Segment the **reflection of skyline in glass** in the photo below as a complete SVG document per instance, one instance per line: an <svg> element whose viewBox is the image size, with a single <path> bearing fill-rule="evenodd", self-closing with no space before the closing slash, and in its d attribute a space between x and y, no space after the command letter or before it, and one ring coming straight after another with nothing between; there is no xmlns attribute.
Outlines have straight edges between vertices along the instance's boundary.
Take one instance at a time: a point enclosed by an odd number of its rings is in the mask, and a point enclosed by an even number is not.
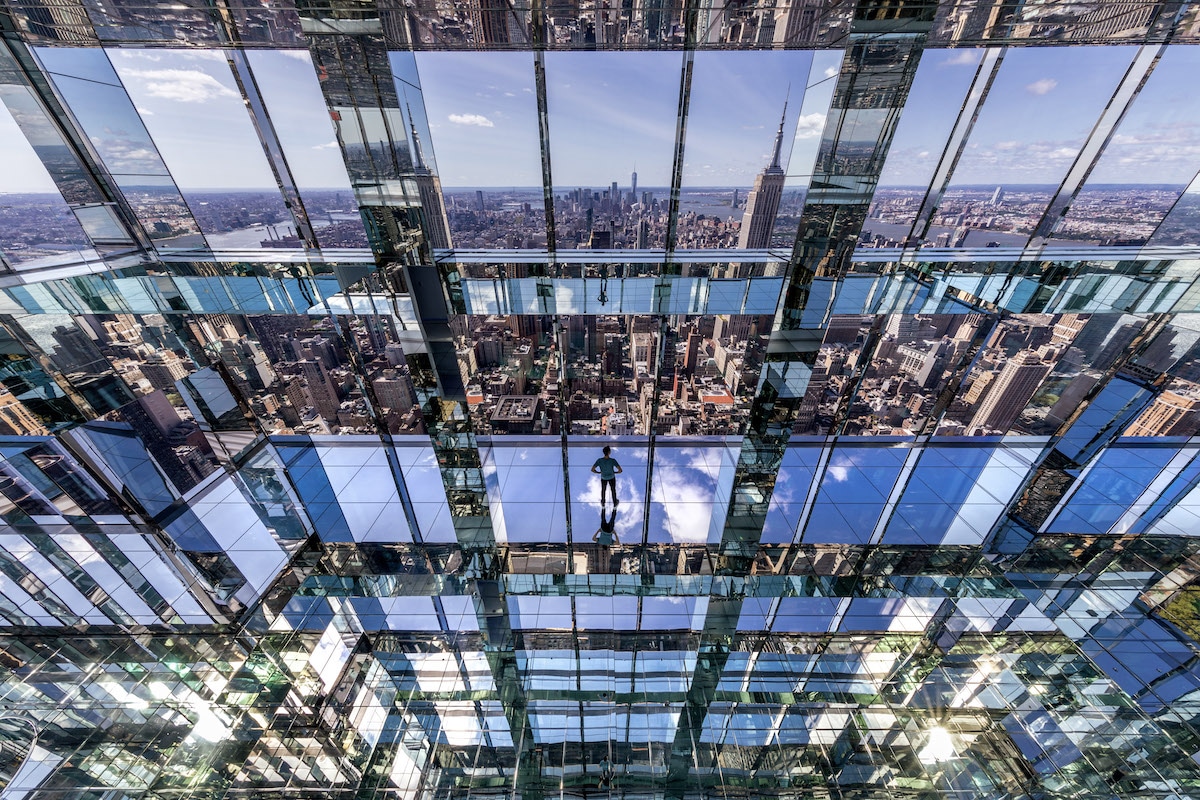
<svg viewBox="0 0 1200 800"><path fill-rule="evenodd" d="M771 162L775 133L786 99L788 111L783 140L790 143L794 138L813 55L806 51L769 51L765 52L699 52L694 59L682 179L684 187L737 187L748 189L757 174ZM789 152L785 149L782 166L786 169ZM800 124L809 125L813 120L802 120Z"/></svg>
<svg viewBox="0 0 1200 800"><path fill-rule="evenodd" d="M682 62L678 53L660 52L600 53L553 52L546 54L546 85L550 135L551 171L556 189L607 187L614 180L624 189L632 172L639 172L638 185L660 189L671 186L670 174L677 121Z"/></svg>
<svg viewBox="0 0 1200 800"><path fill-rule="evenodd" d="M907 3L479 5L414 3L323 10L250 7L133 8L132 0L88 4L88 16L36 0L14 4L4 53L35 37L54 48L49 87L37 73L14 115L46 108L63 119L18 118L36 149L82 133L81 163L100 153L98 202L80 202L87 179L59 152L36 151L89 231L112 232L132 205L153 249L53 271L4 278L0 386L0 560L0 671L19 719L0 720L10 756L26 716L41 725L38 785L26 772L9 785L32 794L492 797L779 797L1183 797L1200 785L1195 722L1200 444L1197 262L1152 249L1106 256L950 248L1022 238L1049 193L1080 222L1123 213L1125 231L1060 231L1068 242L1131 243L1170 200L1168 184L1092 183L956 185L925 208L948 252L853 254L857 225L928 187L928 176L874 188L893 124L914 125L894 159L931 139L912 172L928 172L942 134L960 109L974 58L1025 60L1010 44L1141 42L1139 65L1155 61L1160 36L1191 37L1196 10L1071 3L941 3L928 36L930 5ZM222 64L177 63L251 99L220 95L212 113L257 122L228 129L229 148L267 156L289 200L292 173L323 250L298 252L284 211L272 232L252 217L281 192L259 176L237 190L184 187L214 241L240 237L258 253L177 253L189 210L142 124L170 111L140 116L96 48L76 47L72 34L169 60L171 48L214 47L248 84L221 83ZM537 141L535 64L567 48L596 64L666 62L658 107L623 106L606 67L572 88L599 116L653 110L669 141L647 138L655 163L619 165L635 146L611 133L567 156L604 169L603 183L541 187L541 147L571 146L571 120L549 121L550 141ZM752 187L778 207L772 253L737 251ZM331 253L319 222L362 208L371 248ZM691 169L705 149L745 183L664 185L654 170ZM593 463L606 443L622 466L609 544ZM812 61L779 132L779 167L764 181L787 87L770 63ZM1010 138L1031 140L1066 123L1012 117ZM1178 213L1160 232L1196 247L1197 235ZM5 195L39 234L29 195ZM689 236L714 218L731 223L710 238ZM906 92L919 59L926 88ZM486 174L533 173L515 186ZM675 97L686 64L692 98ZM649 42L675 47L643 59ZM1103 118L1115 124L1124 90Z"/></svg>
<svg viewBox="0 0 1200 800"><path fill-rule="evenodd" d="M1007 51L966 143L966 147L951 177L951 187L998 185L1043 185L1060 180L1103 110L1136 51L1128 47L1079 47L1062 50L1054 48L1023 48Z"/></svg>

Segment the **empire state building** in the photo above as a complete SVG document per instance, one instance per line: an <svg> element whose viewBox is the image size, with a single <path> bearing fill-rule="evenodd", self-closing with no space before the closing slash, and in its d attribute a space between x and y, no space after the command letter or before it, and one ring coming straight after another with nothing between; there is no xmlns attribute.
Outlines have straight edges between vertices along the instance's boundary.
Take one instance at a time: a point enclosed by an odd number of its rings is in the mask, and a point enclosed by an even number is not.
<svg viewBox="0 0 1200 800"><path fill-rule="evenodd" d="M409 111L410 127L413 145L414 175L418 190L421 206L426 216L427 231L431 247L446 249L451 246L448 220L445 208L440 180L436 174L431 171L425 162L420 140L410 110Z"/></svg>
<svg viewBox="0 0 1200 800"><path fill-rule="evenodd" d="M780 204L785 178L785 174L780 164L786 111L786 101L776 137L772 161L756 178L752 189L748 196L739 236L738 248L765 249L769 244L774 221Z"/></svg>

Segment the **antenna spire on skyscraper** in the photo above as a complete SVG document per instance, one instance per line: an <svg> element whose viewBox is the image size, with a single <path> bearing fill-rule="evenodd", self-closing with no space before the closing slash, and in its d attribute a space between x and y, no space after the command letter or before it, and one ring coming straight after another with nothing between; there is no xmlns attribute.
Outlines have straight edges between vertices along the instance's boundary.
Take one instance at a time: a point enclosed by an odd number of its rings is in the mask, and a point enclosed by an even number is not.
<svg viewBox="0 0 1200 800"><path fill-rule="evenodd" d="M410 104L405 96L405 104L410 126L411 133L414 145L414 168L418 170L425 168L423 157L423 153L419 137L415 125L415 120L412 113Z"/></svg>
<svg viewBox="0 0 1200 800"><path fill-rule="evenodd" d="M783 108L780 122L775 141L773 157L770 168L775 169L781 169L781 153L788 101L790 100L790 83Z"/></svg>
<svg viewBox="0 0 1200 800"><path fill-rule="evenodd" d="M748 196L739 232L738 247L744 249L759 249L768 247L779 206L786 177L781 167L781 154L790 90L790 85L788 95L785 99L784 107L776 137L772 162L756 178L752 189Z"/></svg>

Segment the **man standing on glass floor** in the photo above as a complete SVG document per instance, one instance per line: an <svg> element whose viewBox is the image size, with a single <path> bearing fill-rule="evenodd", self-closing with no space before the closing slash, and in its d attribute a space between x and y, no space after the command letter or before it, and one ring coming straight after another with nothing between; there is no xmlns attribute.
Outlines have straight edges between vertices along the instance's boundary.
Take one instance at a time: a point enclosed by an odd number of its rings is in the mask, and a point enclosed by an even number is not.
<svg viewBox="0 0 1200 800"><path fill-rule="evenodd" d="M595 461L590 472L599 474L601 479L601 505L605 504L607 490L611 489L614 508L619 504L616 491L615 475L623 471L619 463L611 457L611 449L608 445L603 450L603 456Z"/></svg>

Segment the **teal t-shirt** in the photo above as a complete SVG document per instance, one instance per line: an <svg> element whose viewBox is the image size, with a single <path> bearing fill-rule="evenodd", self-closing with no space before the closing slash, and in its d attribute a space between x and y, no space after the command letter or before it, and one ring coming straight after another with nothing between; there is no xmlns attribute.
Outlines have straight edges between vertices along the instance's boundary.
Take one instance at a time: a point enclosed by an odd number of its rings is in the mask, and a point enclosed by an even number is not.
<svg viewBox="0 0 1200 800"><path fill-rule="evenodd" d="M616 460L610 457L602 457L596 460L593 467L600 469L600 475L602 480L611 480L615 479L615 469L618 464Z"/></svg>
<svg viewBox="0 0 1200 800"><path fill-rule="evenodd" d="M597 538L598 544L602 546L610 546L613 542L613 533L602 531Z"/></svg>

